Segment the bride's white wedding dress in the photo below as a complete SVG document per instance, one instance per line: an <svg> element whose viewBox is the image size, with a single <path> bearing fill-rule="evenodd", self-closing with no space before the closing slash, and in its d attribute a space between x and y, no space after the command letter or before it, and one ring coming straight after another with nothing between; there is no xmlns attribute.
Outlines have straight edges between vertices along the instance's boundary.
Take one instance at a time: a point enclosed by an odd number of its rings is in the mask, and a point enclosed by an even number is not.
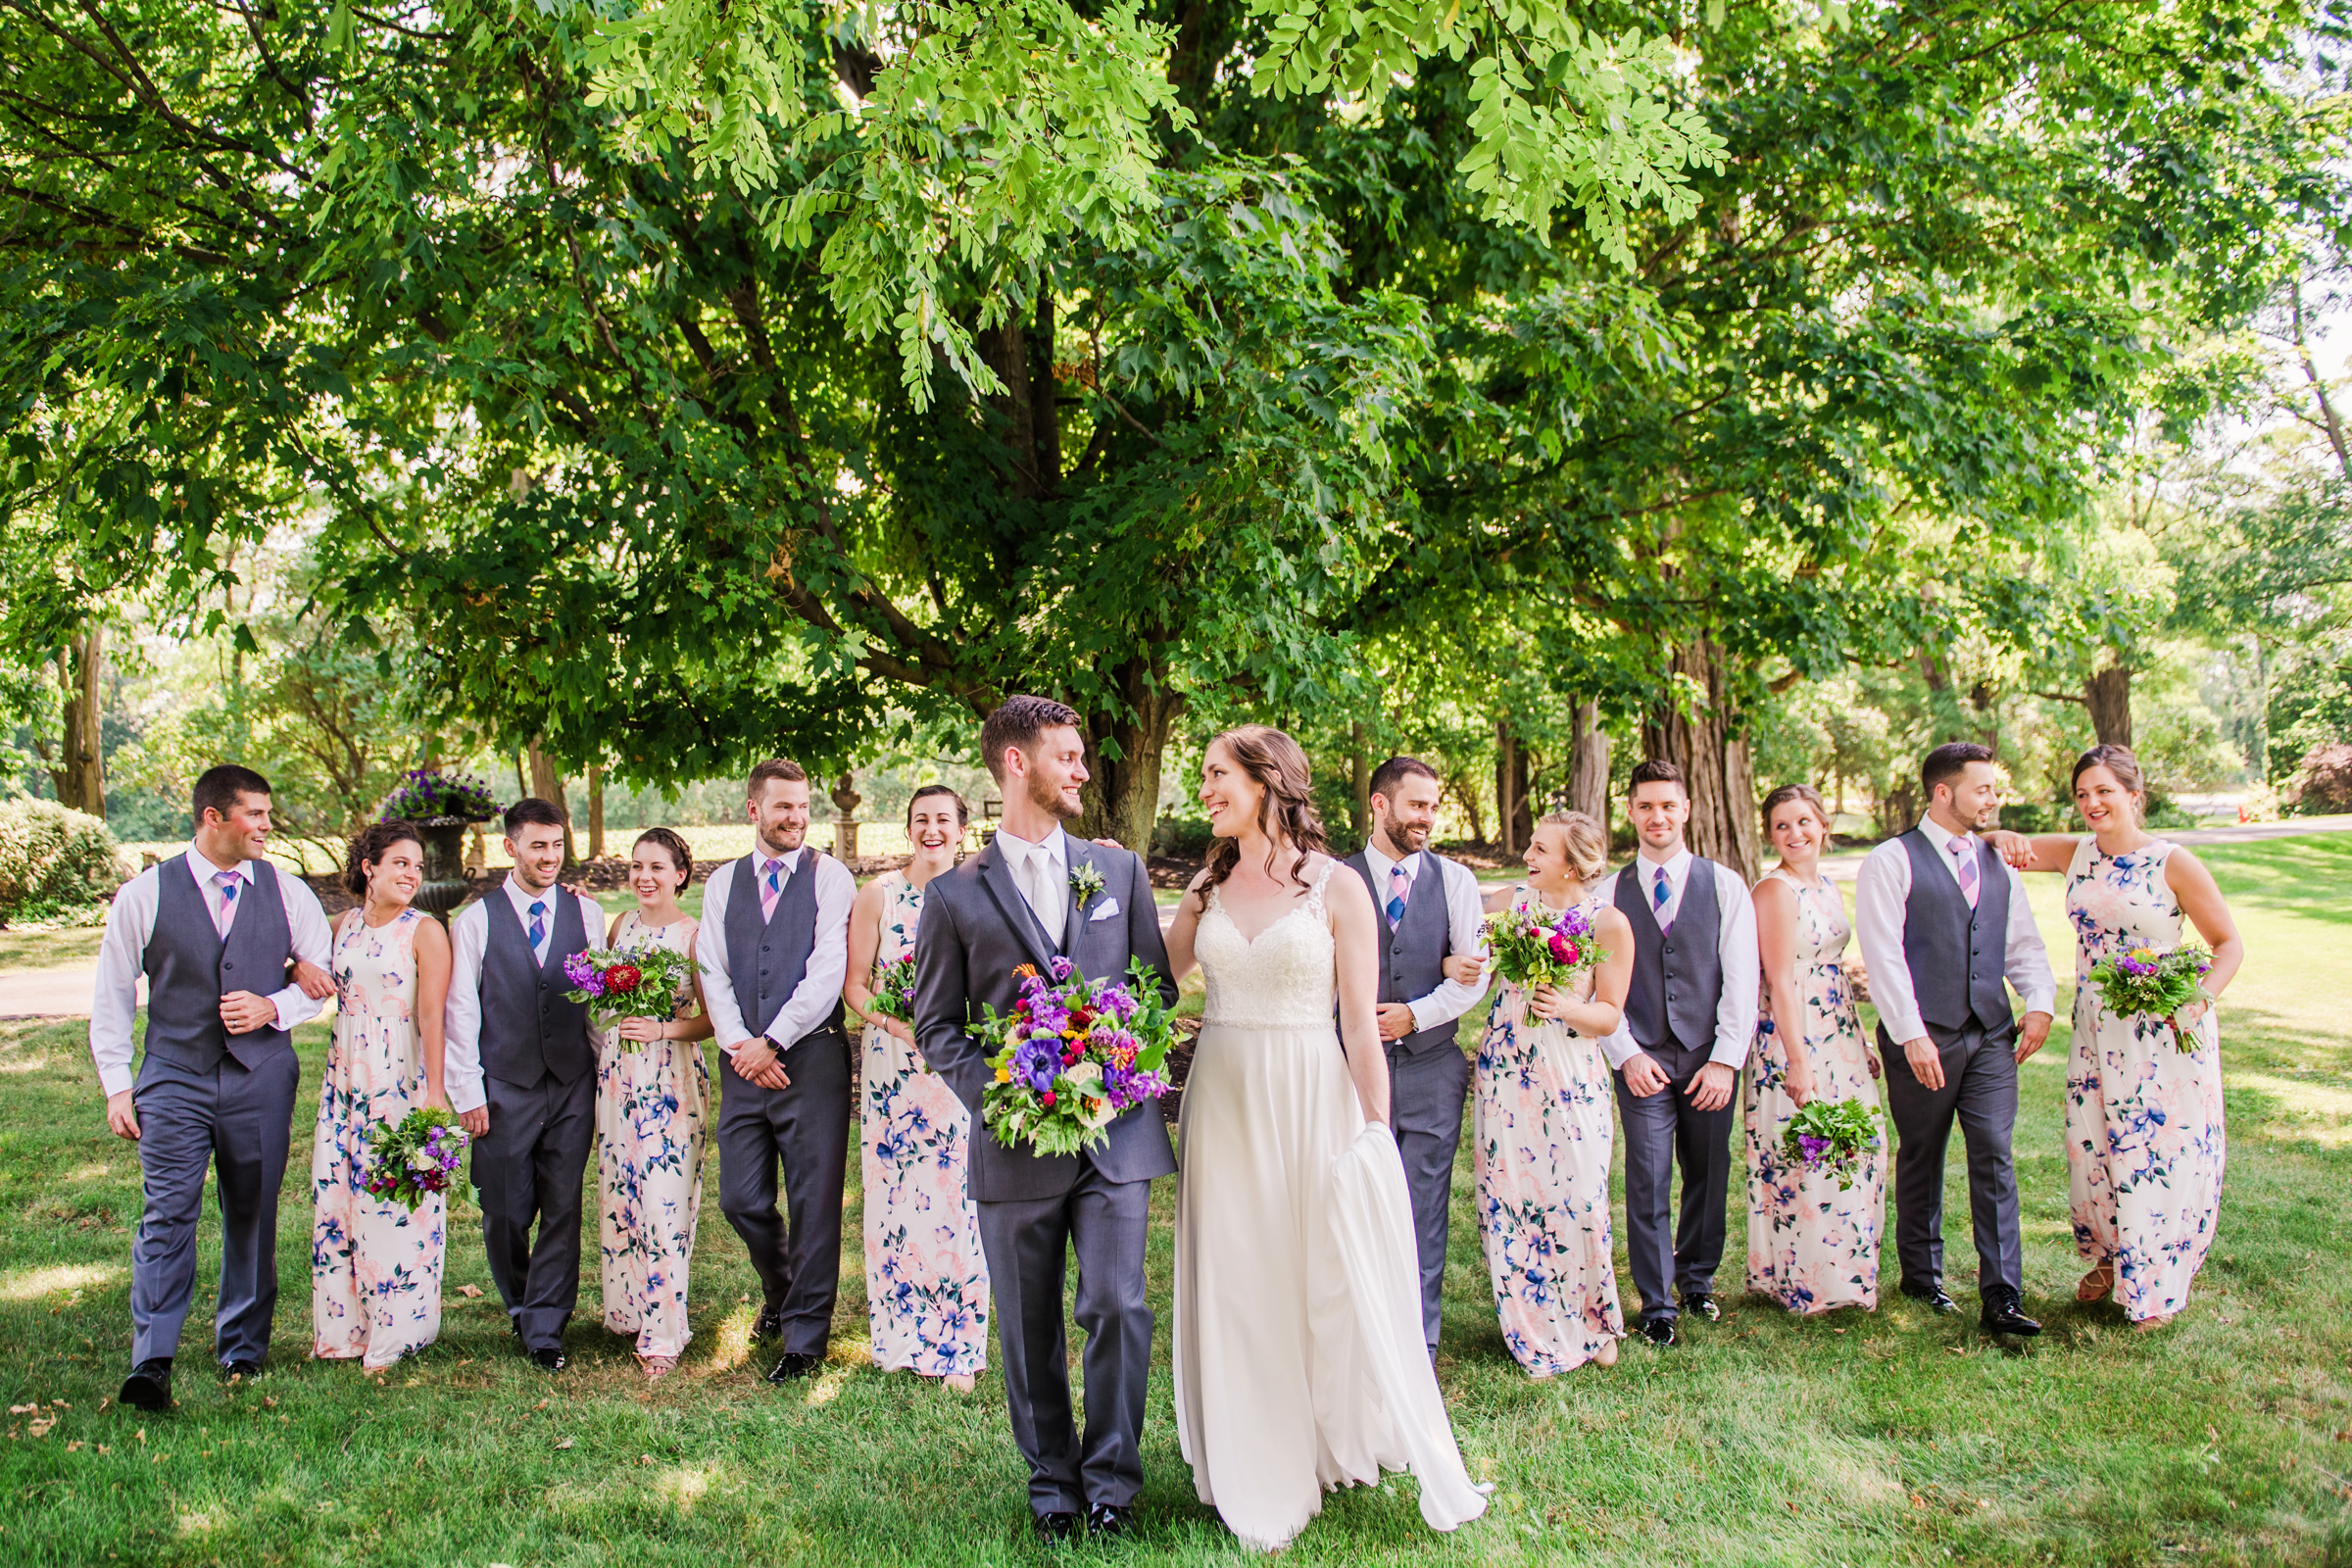
<svg viewBox="0 0 2352 1568"><path fill-rule="evenodd" d="M1271 1550L1289 1544L1320 1509L1324 1489L1378 1482L1382 1470L1410 1470L1419 1481L1421 1513L1430 1527L1446 1532L1485 1511L1488 1499L1466 1475L1422 1337L1416 1254L1402 1163L1388 1128L1364 1121L1337 1036L1335 946L1322 897L1334 867L1327 862L1305 902L1246 941L1209 887L1195 948L1207 984L1204 1021L1183 1098L1175 1251L1174 1376L1179 1436L1200 1494L1247 1545Z"/></svg>

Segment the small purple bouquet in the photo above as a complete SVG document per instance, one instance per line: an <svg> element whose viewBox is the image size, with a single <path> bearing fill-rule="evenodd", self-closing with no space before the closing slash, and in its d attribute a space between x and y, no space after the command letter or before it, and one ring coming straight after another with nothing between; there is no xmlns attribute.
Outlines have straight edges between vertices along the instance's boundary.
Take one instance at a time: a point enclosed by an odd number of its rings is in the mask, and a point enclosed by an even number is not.
<svg viewBox="0 0 2352 1568"><path fill-rule="evenodd" d="M576 988L566 993L567 1001L589 1004L595 1027L608 1031L629 1016L670 1020L694 1002L695 966L682 952L663 947L651 947L640 950L588 951L570 956L564 961L564 972ZM622 1039L616 1043L622 1050L641 1050L644 1043Z"/></svg>
<svg viewBox="0 0 2352 1568"><path fill-rule="evenodd" d="M2172 1030L2177 1050L2191 1054L2198 1048L2193 1035L2182 1032L2176 1014L2199 999L2200 982L2212 963L2212 954L2199 945L2189 944L2164 952L2140 945L2101 959L2088 974L2108 1011L2122 1018L2165 1018Z"/></svg>
<svg viewBox="0 0 2352 1568"><path fill-rule="evenodd" d="M885 1017L911 1024L914 981L913 959L910 954L877 966L874 974L871 1000L864 1011L869 1018Z"/></svg>
<svg viewBox="0 0 2352 1568"><path fill-rule="evenodd" d="M367 1191L375 1198L401 1200L413 1214L428 1196L446 1191L456 1171L467 1139L456 1117L447 1110L419 1106L412 1109L399 1125L378 1122L364 1136L375 1155L367 1175Z"/></svg>
<svg viewBox="0 0 2352 1568"><path fill-rule="evenodd" d="M1808 1175L1828 1173L1837 1176L1840 1192L1851 1188L1866 1155L1883 1147L1879 1107L1860 1100L1834 1102L1816 1099L1805 1103L1790 1119L1781 1140L1781 1152L1786 1159L1800 1164Z"/></svg>
<svg viewBox="0 0 2352 1568"><path fill-rule="evenodd" d="M1004 1016L990 1008L971 1034L990 1048L994 1081L985 1088L983 1121L1003 1145L1044 1155L1070 1154L1108 1144L1108 1123L1131 1107L1164 1096L1172 1086L1160 1070L1175 1033L1154 973L1139 959L1131 960L1127 980L1085 980L1066 957L1054 958L1051 983L1030 965L1019 966L1020 994Z"/></svg>
<svg viewBox="0 0 2352 1568"><path fill-rule="evenodd" d="M1496 974L1504 981L1528 991L1540 986L1566 987L1575 977L1595 967L1609 956L1597 944L1590 915L1576 907L1554 916L1537 906L1515 906L1498 911L1487 917L1486 930L1489 950Z"/></svg>
<svg viewBox="0 0 2352 1568"><path fill-rule="evenodd" d="M485 784L475 776L426 768L408 769L382 805L380 820L406 820L425 825L466 824L487 820L499 813L499 807Z"/></svg>

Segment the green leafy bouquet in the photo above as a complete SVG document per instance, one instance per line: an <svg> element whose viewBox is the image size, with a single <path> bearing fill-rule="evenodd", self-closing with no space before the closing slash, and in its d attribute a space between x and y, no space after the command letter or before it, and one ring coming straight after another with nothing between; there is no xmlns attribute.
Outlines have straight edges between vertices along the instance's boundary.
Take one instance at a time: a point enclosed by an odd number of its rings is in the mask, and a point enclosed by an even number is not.
<svg viewBox="0 0 2352 1568"><path fill-rule="evenodd" d="M592 1021L599 1030L612 1029L627 1017L648 1017L667 1021L694 1001L695 966L683 952L663 947L648 947L641 950L601 951L591 950L566 957L563 969L575 988L565 994L568 1001L590 1004ZM645 1042L622 1040L617 1043L622 1050L641 1050Z"/></svg>
<svg viewBox="0 0 2352 1568"><path fill-rule="evenodd" d="M1816 1099L1806 1103L1790 1119L1780 1142L1783 1156L1802 1165L1807 1174L1836 1174L1841 1192L1851 1187L1867 1154L1883 1147L1879 1107L1860 1100L1834 1102Z"/></svg>
<svg viewBox="0 0 2352 1568"><path fill-rule="evenodd" d="M1594 939L1592 921L1582 908L1572 908L1555 916L1536 906L1505 908L1487 917L1486 931L1489 950L1496 974L1507 983L1526 989L1542 986L1564 988L1578 975L1597 966L1607 956Z"/></svg>
<svg viewBox="0 0 2352 1568"><path fill-rule="evenodd" d="M913 956L909 954L876 966L873 979L871 1000L864 1010L869 1018L887 1017L911 1025L914 982Z"/></svg>
<svg viewBox="0 0 2352 1568"><path fill-rule="evenodd" d="M2101 959L2090 971L2089 981L2098 988L2101 1002L2109 1012L2123 1018L2163 1017L2171 1026L2177 1050L2187 1053L2197 1050L2193 1035L2181 1031L2176 1014L2199 998L2199 985L2212 963L2212 954L2199 945L2188 944L2161 953L2148 946L2136 946Z"/></svg>
<svg viewBox="0 0 2352 1568"><path fill-rule="evenodd" d="M382 1121L369 1128L365 1139L375 1155L366 1178L366 1190L375 1198L397 1200L414 1213L428 1196L446 1191L456 1171L467 1139L458 1119L448 1110L418 1106L411 1110L397 1126Z"/></svg>
<svg viewBox="0 0 2352 1568"><path fill-rule="evenodd" d="M1127 980L1086 980L1067 957L1053 958L1051 982L1026 963L1015 970L1021 992L1005 1015L987 1007L985 1019L969 1032L990 1048L994 1079L985 1090L982 1110L985 1123L1002 1144L1042 1155L1070 1154L1108 1144L1108 1124L1131 1106L1164 1096L1172 1086L1160 1069L1175 1033L1154 973L1139 959L1131 960Z"/></svg>

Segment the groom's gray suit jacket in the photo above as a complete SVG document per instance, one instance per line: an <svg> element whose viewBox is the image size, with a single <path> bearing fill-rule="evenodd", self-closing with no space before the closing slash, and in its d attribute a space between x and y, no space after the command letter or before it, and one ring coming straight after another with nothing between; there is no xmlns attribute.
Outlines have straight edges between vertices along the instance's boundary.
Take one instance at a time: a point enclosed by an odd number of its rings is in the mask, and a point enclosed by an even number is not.
<svg viewBox="0 0 2352 1568"><path fill-rule="evenodd" d="M1044 975L1053 956L1067 956L1087 979L1122 976L1135 956L1157 972L1163 997L1172 1004L1176 993L1147 871L1133 852L1100 847L1065 834L1070 872L1091 864L1102 874L1105 888L1083 906L1072 892L1058 955L1030 911L1005 862L993 844L928 885L918 925L915 948L914 1033L924 1058L973 1112L970 1168L971 1196L982 1202L1053 1198L1067 1192L1079 1181L1083 1160L1112 1182L1142 1181L1174 1173L1176 1163L1162 1115L1154 1102L1135 1106L1109 1124L1107 1146L1074 1156L1044 1157L1005 1147L984 1126L980 1113L984 1091L993 1078L983 1046L964 1032L985 1005L1004 1014L1018 996L1017 967L1027 963Z"/></svg>

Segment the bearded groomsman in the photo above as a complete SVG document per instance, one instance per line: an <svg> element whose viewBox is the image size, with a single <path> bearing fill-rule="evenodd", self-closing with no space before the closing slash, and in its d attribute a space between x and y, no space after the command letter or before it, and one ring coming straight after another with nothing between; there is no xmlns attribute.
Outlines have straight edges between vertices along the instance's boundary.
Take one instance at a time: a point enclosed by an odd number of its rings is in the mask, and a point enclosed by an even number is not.
<svg viewBox="0 0 2352 1568"><path fill-rule="evenodd" d="M1626 1147L1627 1234L1643 1337L1662 1348L1677 1343L1678 1305L1668 1287L1679 1290L1681 1310L1719 1321L1713 1281L1724 1251L1736 1078L1750 1048L1758 1011L1760 966L1755 920L1747 885L1736 870L1692 855L1684 841L1691 805L1683 775L1671 762L1652 760L1634 767L1627 808L1641 844L1636 861L1601 882L1595 893L1626 915L1635 933L1635 967L1620 1030L1600 1043L1615 1073ZM1670 1190L1677 1163L1684 1183L1678 1224Z"/></svg>
<svg viewBox="0 0 2352 1568"><path fill-rule="evenodd" d="M778 1340L781 1353L766 1378L777 1385L812 1373L825 1359L839 1284L846 1155L856 1080L841 1000L856 878L840 861L805 844L811 812L808 777L799 764L779 758L756 764L748 778L747 810L757 838L752 853L715 870L706 884L697 950L705 997L722 1057L718 1143L722 1211L746 1243L763 1294L754 1338ZM779 1166L786 1198L784 1215L777 1212Z"/></svg>
<svg viewBox="0 0 2352 1568"><path fill-rule="evenodd" d="M1987 1332L2034 1336L2040 1325L2022 1312L2022 1246L2011 1142L2018 1102L2017 1068L2044 1044L2052 1026L2056 985L2020 878L1978 834L1997 822L2000 790L1991 750L1964 741L1931 751L1920 771L1928 811L1914 829L1872 850L1856 878L1855 925L1878 1011L1889 1115L1899 1136L1893 1184L1901 1293L1947 1314L1959 1310L1941 1285L1941 1221L1946 1145L1956 1119L1965 1139L1982 1323ZM2003 987L2005 979L2025 1002L2026 1015L2020 1029Z"/></svg>
<svg viewBox="0 0 2352 1568"><path fill-rule="evenodd" d="M224 1375L258 1375L267 1353L277 1292L275 1231L299 1068L289 1031L317 1016L334 987L327 973L331 931L312 889L264 858L271 825L270 786L261 774L223 764L202 773L193 790L194 828L190 850L146 869L117 892L105 921L88 1035L113 1133L137 1144L144 1200L131 1261L132 1369L119 1401L149 1411L169 1410L173 1357L193 1294L201 1202L208 1166L216 1173L223 1238L214 1348ZM149 986L145 1054L134 1078L132 1068L136 983L143 974Z"/></svg>
<svg viewBox="0 0 2352 1568"><path fill-rule="evenodd" d="M557 886L565 854L564 817L551 802L527 797L507 808L502 824L513 869L501 889L462 909L451 924L452 971L445 1010L445 1082L451 1104L471 1139L471 1176L480 1201L489 1266L515 1334L533 1363L552 1374L566 1366L562 1338L578 1298L584 1169L594 1144L597 1048L586 1004L566 1000L565 958L606 945L602 907L584 893Z"/></svg>
<svg viewBox="0 0 2352 1568"><path fill-rule="evenodd" d="M1473 871L1427 850L1442 791L1436 770L1416 759L1400 756L1379 763L1368 780L1373 830L1365 847L1344 862L1363 880L1373 897L1381 936L1378 1024L1391 1073L1393 1129L1403 1160L1415 1225L1425 1341L1433 1362L1437 1352L1453 1174L1471 1073L1468 1058L1457 1043L1456 1021L1484 995L1485 983L1465 984L1446 976L1448 956L1484 954L1482 897Z"/></svg>

